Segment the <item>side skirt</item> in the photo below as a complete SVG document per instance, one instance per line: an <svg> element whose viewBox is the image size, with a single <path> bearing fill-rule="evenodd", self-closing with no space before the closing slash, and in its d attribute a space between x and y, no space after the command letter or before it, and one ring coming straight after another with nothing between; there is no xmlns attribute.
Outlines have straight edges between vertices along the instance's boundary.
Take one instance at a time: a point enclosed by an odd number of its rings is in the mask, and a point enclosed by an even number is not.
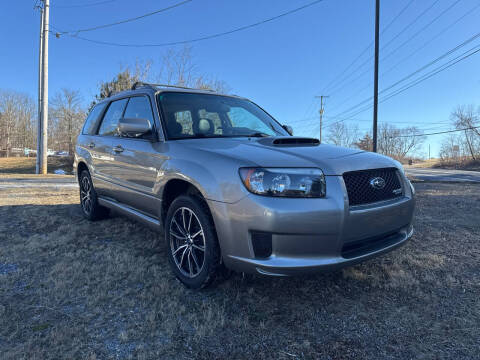
<svg viewBox="0 0 480 360"><path fill-rule="evenodd" d="M157 219L144 214L132 208L118 202L99 197L98 201L101 206L104 206L120 213L128 217L136 220L143 223L151 228L156 231L162 231L163 229L161 222Z"/></svg>

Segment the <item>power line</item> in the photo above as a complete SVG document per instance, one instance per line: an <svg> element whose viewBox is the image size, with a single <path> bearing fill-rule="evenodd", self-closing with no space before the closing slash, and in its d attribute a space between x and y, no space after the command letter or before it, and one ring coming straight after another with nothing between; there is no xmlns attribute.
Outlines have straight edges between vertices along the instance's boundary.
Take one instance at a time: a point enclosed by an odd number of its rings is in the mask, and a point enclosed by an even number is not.
<svg viewBox="0 0 480 360"><path fill-rule="evenodd" d="M101 29L122 24L135 21L163 12L167 11L185 4L190 2L193 0L185 0L180 2L164 8L151 12L142 15L127 19L111 23L88 28L60 32L59 35L74 34L73 36L77 37L76 34L83 32L87 32Z"/></svg>
<svg viewBox="0 0 480 360"><path fill-rule="evenodd" d="M409 42L418 35L431 25L437 20L453 8L461 0L457 0L457 1L449 6L438 15L432 20L415 33L409 38L386 55L382 57L381 61L383 61L394 53L399 49ZM381 48L383 49L389 45L395 39L399 36L418 20L423 15L433 7L439 0L437 0L426 9L409 24L384 46ZM370 69L366 69L352 80L338 88L331 94L337 93L348 85L356 81L361 78L370 71ZM368 58L367 61L361 64L356 70L360 70L369 60Z"/></svg>
<svg viewBox="0 0 480 360"><path fill-rule="evenodd" d="M332 95L336 93L352 82L354 82L370 71L370 69L368 69L352 80L339 88L335 89L337 87L352 76L358 73L356 72L361 69L372 60L373 57L369 57L352 71L351 73L342 80L337 83L336 85L331 88L329 93ZM401 35L412 26L423 16L430 10L434 7L433 6L440 0L437 0L432 4L420 14L411 22L399 32L388 42L382 46L381 50L383 50L397 38ZM333 88L336 90L332 92Z"/></svg>
<svg viewBox="0 0 480 360"><path fill-rule="evenodd" d="M444 33L449 30L455 25L466 17L474 12L480 7L480 3L479 3L465 13L447 26L434 36L421 45L421 46L403 58L398 62L380 75L380 77L384 77L388 73L389 73L401 64L423 49L439 37ZM365 86L358 90L353 94L344 100L342 104L346 103L356 95L362 92L371 86L372 81ZM361 74L362 75L369 71L369 70Z"/></svg>
<svg viewBox="0 0 480 360"><path fill-rule="evenodd" d="M384 28L381 32L382 35L398 18L412 5L415 0L412 0L404 6L400 11Z"/></svg>
<svg viewBox="0 0 480 360"><path fill-rule="evenodd" d="M421 13L411 22L406 26L391 39L383 46L383 49L389 46L394 41L404 33L420 19L429 11L439 2L439 0L435 0L434 2Z"/></svg>
<svg viewBox="0 0 480 360"><path fill-rule="evenodd" d="M387 100L401 93L422 82L443 71L451 67L459 62L464 60L480 52L480 45L478 45L463 53L462 55L467 54L465 53L472 52L460 58L460 56L449 61L452 63L448 64L448 62L442 65L436 69L420 78L406 85L402 88L382 99L382 102Z"/></svg>
<svg viewBox="0 0 480 360"><path fill-rule="evenodd" d="M75 34L68 33L67 35L77 39L103 45L123 47L156 47L171 46L202 41L220 37L241 31L261 25L278 19L292 14L317 4L325 0L317 0L309 3L305 5L280 14L270 18L251 24L247 25L227 31L192 39L172 42L152 44L125 44L112 42L102 41L81 37Z"/></svg>
<svg viewBox="0 0 480 360"><path fill-rule="evenodd" d="M480 128L480 126L474 126L476 127L471 127L460 129L451 130L439 132L430 133L424 134L419 134L407 135L391 136L394 137L411 137L426 136L442 134L449 133L457 132L462 131L471 130L475 129Z"/></svg>
<svg viewBox="0 0 480 360"><path fill-rule="evenodd" d="M105 1L101 1L92 3L81 4L63 5L53 5L53 7L58 8L71 8L88 7L100 5L115 2L119 0L103 0Z"/></svg>
<svg viewBox="0 0 480 360"><path fill-rule="evenodd" d="M384 60L391 56L393 54L399 49L412 40L426 29L446 13L451 10L454 6L458 4L461 0L457 0L438 15L428 23L402 43L389 53L382 58L382 60Z"/></svg>
<svg viewBox="0 0 480 360"><path fill-rule="evenodd" d="M402 88L382 98L380 102L381 103L413 87L439 73L451 67L459 62L464 60L480 51L480 45L478 45L468 50L457 57L440 66L428 73L413 81L406 85ZM336 123L345 121L369 109L370 109L371 105L367 105L367 106L352 114L343 120L338 121L334 123ZM461 56L465 54L468 55ZM466 53L470 52L470 54Z"/></svg>
<svg viewBox="0 0 480 360"><path fill-rule="evenodd" d="M449 55L471 42L480 37L480 32L453 48L443 54L430 62L423 66L389 86L379 92L381 94L387 91L420 72L431 66L439 61ZM370 101L374 97L370 97L365 99L359 103L340 113L336 116L340 116L345 114Z"/></svg>
<svg viewBox="0 0 480 360"><path fill-rule="evenodd" d="M292 120L288 123L293 124L297 124L302 123L302 125L318 125L318 116L313 116L311 117L305 118ZM349 121L362 122L366 122L371 123L372 119L354 118L343 118L328 116L324 116L325 118L332 119L337 119L341 121L336 121L326 125L330 125L349 120ZM420 125L440 125L444 126L452 124L449 120L445 122L424 122ZM412 125L413 121L387 121L391 124L395 124ZM428 130L433 128L422 129L424 130ZM383 121L379 120L379 123L383 123Z"/></svg>
<svg viewBox="0 0 480 360"><path fill-rule="evenodd" d="M326 89L336 82L336 80L344 75L373 45L375 43L372 41L340 74L326 85L322 91L322 93L326 92ZM382 35L410 6L415 0L411 0L407 5L403 7L400 11L384 28L381 32Z"/></svg>

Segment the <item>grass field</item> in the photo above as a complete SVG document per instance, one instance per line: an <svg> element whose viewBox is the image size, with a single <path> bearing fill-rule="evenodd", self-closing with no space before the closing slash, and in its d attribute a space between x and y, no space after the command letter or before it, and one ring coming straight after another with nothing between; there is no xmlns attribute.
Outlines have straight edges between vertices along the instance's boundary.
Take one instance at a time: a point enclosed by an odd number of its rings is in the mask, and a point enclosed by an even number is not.
<svg viewBox="0 0 480 360"><path fill-rule="evenodd" d="M236 275L214 288L196 292L184 289L169 271L162 238L138 224L118 216L90 224L80 215L77 191L36 189L0 190L0 359L362 359L478 359L480 355L480 186L470 185L417 183L418 205L415 224L416 234L407 245L387 255L339 272L308 277L283 279Z"/></svg>
<svg viewBox="0 0 480 360"><path fill-rule="evenodd" d="M5 174L35 174L36 162L36 158L32 157L11 157L7 158L0 158L0 175ZM67 157L56 157L48 156L48 173L53 173L57 170L62 170L67 173L71 173L72 169L72 161Z"/></svg>

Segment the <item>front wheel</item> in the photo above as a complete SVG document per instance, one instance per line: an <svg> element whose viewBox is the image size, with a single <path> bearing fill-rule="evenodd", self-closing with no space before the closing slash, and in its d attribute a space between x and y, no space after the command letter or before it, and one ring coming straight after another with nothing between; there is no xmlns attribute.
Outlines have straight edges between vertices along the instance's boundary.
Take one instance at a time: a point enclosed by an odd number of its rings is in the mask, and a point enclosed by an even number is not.
<svg viewBox="0 0 480 360"><path fill-rule="evenodd" d="M169 262L177 278L186 286L190 288L197 289L206 287L214 281L220 270L221 266L221 256L215 229L209 212L205 203L198 199L192 196L182 195L173 201L168 211L165 224L165 237L167 244Z"/></svg>

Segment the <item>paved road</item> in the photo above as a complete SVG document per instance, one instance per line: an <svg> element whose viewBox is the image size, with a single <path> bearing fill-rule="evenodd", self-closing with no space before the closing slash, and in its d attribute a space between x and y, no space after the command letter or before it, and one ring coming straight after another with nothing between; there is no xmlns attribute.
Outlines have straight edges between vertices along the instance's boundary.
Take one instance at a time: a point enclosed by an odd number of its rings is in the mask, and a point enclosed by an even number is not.
<svg viewBox="0 0 480 360"><path fill-rule="evenodd" d="M38 188L77 188L78 186L76 180L73 176L71 177L45 178L0 178L0 190L4 189L23 188L33 187Z"/></svg>
<svg viewBox="0 0 480 360"><path fill-rule="evenodd" d="M480 183L480 172L473 171L455 170L438 169L426 168L409 168L405 168L406 174L420 180L429 181L435 181L458 182L476 182Z"/></svg>

